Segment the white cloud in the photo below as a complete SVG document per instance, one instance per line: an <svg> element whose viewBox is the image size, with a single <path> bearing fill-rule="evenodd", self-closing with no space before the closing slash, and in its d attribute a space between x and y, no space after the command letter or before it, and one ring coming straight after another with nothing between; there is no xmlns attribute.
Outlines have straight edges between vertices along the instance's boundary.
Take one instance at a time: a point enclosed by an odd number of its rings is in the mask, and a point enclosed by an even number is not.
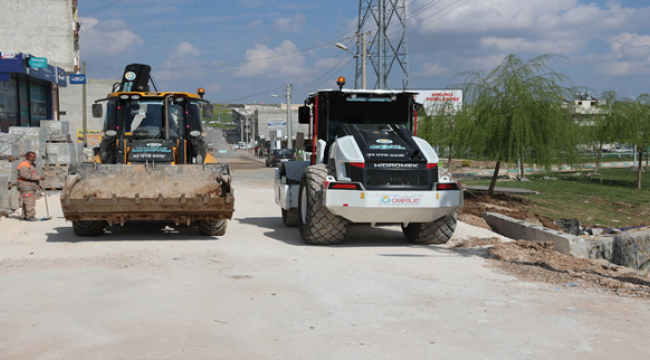
<svg viewBox="0 0 650 360"><path fill-rule="evenodd" d="M521 38L508 38L486 37L481 39L481 44L486 47L490 47L495 48L501 51L505 51L514 53L519 52L530 52L542 54L542 53L559 54L565 55L577 52L581 48L586 45L587 41L583 38L569 38L559 41L550 39L542 40L533 40Z"/></svg>
<svg viewBox="0 0 650 360"><path fill-rule="evenodd" d="M596 73L608 76L622 76L650 74L650 35L639 35L635 33L622 33L607 38L611 48L611 54L601 58L602 62L596 66Z"/></svg>
<svg viewBox="0 0 650 360"><path fill-rule="evenodd" d="M304 67L306 60L305 55L295 54L287 56L281 56L288 53L294 53L298 51L297 46L289 40L285 40L278 47L270 48L265 45L255 45L255 48L246 50L245 61L251 61L235 71L235 76L244 77L250 77L285 78L289 77L293 78L308 74L308 70Z"/></svg>
<svg viewBox="0 0 650 360"><path fill-rule="evenodd" d="M602 4L589 0L549 0L545 1L493 0L470 1L442 0L438 3L427 0L415 0L409 8L412 18L409 22L409 38L419 39L417 51L428 54L424 61L430 62L422 65L422 72L426 73L425 68L438 64L441 68L450 67L450 72L490 70L497 66L507 54L515 54L525 60L542 54L558 54L583 60L575 63L583 67L590 67L600 74L612 76L645 72L646 64L650 55L650 36L634 34L647 29L647 19L650 15L650 5L631 7L622 6L622 1L612 0ZM588 56L591 46L603 40L611 43L611 54ZM435 72L437 68L433 67L428 70ZM410 44L411 50L416 48Z"/></svg>
<svg viewBox="0 0 650 360"><path fill-rule="evenodd" d="M142 37L129 30L127 23L122 20L112 20L100 21L94 18L80 18L80 21L83 25L83 31L80 35L80 50L84 56L92 57L111 56L119 55L125 52L135 49L144 45L145 43Z"/></svg>
<svg viewBox="0 0 650 360"><path fill-rule="evenodd" d="M181 41L176 47L175 49L175 53L174 55L179 58L187 56L198 56L202 53L199 50L190 43L185 41Z"/></svg>
<svg viewBox="0 0 650 360"><path fill-rule="evenodd" d="M180 41L174 48L167 58L159 67L160 69L156 71L156 76L161 78L176 77L179 75L178 69L171 70L168 68L177 68L186 67L190 68L199 65L198 57L202 53L195 46L190 43L185 41Z"/></svg>
<svg viewBox="0 0 650 360"><path fill-rule="evenodd" d="M450 72L450 68L448 67L444 67L437 63L426 62L421 66L421 70L419 74L416 75L423 76L428 76L445 75L449 73Z"/></svg>
<svg viewBox="0 0 650 360"><path fill-rule="evenodd" d="M303 30L305 24L307 20L306 16L301 14L296 14L295 16L282 18L278 18L273 20L274 24L273 25L273 29L282 32L286 32L297 33Z"/></svg>
<svg viewBox="0 0 650 360"><path fill-rule="evenodd" d="M442 31L467 32L491 32L522 30L527 32L532 31L540 35L547 34L552 37L556 32L564 32L573 29L588 29L594 32L601 32L608 29L615 29L629 26L636 22L637 26L643 26L645 17L650 13L650 9L623 8L619 2L609 2L602 7L595 3L584 3L578 0L557 0L535 1L507 0L489 0L470 2L462 2L457 5L451 0L444 1L440 4L414 14L414 20L419 23L426 24L419 31L427 33L438 33ZM409 9L417 9L430 1L419 0ZM585 32L578 34L573 32L573 36L591 36ZM447 5L451 5L447 10L443 10Z"/></svg>
<svg viewBox="0 0 650 360"><path fill-rule="evenodd" d="M463 69L469 69L470 71L474 71L478 70L487 71L491 70L495 68L503 62L507 54L503 53L491 55L471 57L462 59L458 59L460 64Z"/></svg>

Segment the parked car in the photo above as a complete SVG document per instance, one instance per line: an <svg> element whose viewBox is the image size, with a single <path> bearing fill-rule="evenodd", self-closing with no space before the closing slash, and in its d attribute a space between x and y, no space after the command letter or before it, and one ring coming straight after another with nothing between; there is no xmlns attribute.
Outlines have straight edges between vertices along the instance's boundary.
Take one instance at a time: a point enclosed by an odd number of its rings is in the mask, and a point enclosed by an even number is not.
<svg viewBox="0 0 650 360"><path fill-rule="evenodd" d="M266 159L266 167L277 167L281 163L287 161L292 161L296 159L296 154L294 150L288 149L278 149L274 150L271 150Z"/></svg>

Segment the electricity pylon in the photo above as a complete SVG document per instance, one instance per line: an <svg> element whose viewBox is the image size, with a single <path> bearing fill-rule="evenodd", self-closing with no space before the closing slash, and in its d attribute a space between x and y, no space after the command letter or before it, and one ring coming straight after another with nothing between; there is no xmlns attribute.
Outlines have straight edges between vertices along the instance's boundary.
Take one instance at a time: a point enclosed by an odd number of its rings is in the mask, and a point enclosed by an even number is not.
<svg viewBox="0 0 650 360"><path fill-rule="evenodd" d="M360 55L363 51L363 43L360 38L364 32L371 31L373 36L367 45L367 54L377 78L374 89L388 89L388 78L393 67L397 66L402 70L404 77L404 87L409 88L409 74L406 20L407 16L405 0L360 0L359 6L357 54L356 67L355 86L359 89L359 81L362 76L363 64L366 59Z"/></svg>

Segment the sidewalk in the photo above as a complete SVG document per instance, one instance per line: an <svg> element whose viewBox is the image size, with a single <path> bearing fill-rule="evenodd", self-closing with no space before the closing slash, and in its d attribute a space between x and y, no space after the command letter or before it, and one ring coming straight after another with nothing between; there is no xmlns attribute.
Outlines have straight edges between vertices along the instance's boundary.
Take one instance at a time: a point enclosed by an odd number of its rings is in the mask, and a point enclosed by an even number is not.
<svg viewBox="0 0 650 360"><path fill-rule="evenodd" d="M245 150L230 150L237 153L241 155L250 159L258 161L258 162L266 164L266 157L260 158L259 157L254 155L254 152L249 152Z"/></svg>

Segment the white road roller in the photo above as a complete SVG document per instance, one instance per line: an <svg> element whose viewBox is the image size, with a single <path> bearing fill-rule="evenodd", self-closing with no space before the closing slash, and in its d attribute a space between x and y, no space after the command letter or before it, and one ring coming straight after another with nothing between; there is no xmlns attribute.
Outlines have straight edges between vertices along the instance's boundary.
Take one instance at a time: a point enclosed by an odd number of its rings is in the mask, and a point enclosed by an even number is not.
<svg viewBox="0 0 650 360"><path fill-rule="evenodd" d="M344 239L349 224L367 224L372 226L401 225L405 237L411 242L423 244L444 244L451 238L456 228L458 210L463 204L463 190L458 183L438 174L438 156L430 144L417 136L417 104L414 99L416 93L405 91L373 90L343 90L344 78L338 78L339 90L324 90L311 94L299 110L299 123L310 125L310 133L312 156L311 161L292 161L283 163L276 171L275 186L275 201L282 209L282 218L286 226L298 226L305 243L319 245L338 244Z"/></svg>

